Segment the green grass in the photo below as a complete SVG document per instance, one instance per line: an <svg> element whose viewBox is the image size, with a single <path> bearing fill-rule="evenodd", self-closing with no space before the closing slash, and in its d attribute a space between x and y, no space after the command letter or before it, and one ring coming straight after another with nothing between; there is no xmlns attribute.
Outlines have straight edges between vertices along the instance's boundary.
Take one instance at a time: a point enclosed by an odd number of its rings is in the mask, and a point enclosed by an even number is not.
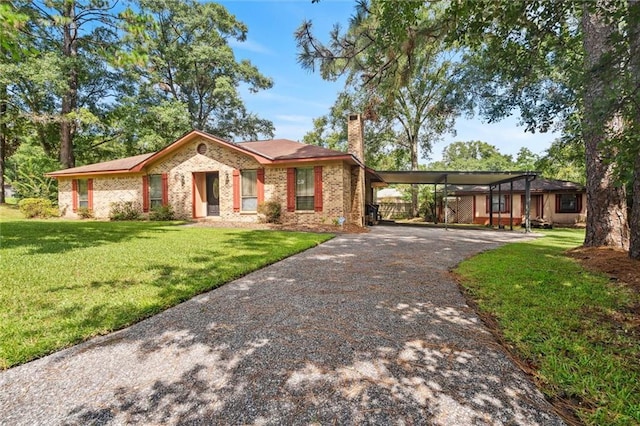
<svg viewBox="0 0 640 426"><path fill-rule="evenodd" d="M0 213L0 255L2 266L0 293L0 369L23 363L94 336L124 327L247 273L323 242L332 236L320 234L179 226L156 222L117 222L42 220L9 220L4 206Z"/></svg>
<svg viewBox="0 0 640 426"><path fill-rule="evenodd" d="M565 251L582 243L585 232L576 230L545 231L546 236L531 242L511 244L495 250L481 254L462 263L456 271L469 294L478 304L479 308L496 319L505 338L519 356L534 365L539 373L537 379L548 396L574 402L580 419L587 424L640 424L640 346L637 332L629 324L612 320L640 302L640 298L626 288L610 283L606 277L586 272L577 262L565 256Z"/></svg>

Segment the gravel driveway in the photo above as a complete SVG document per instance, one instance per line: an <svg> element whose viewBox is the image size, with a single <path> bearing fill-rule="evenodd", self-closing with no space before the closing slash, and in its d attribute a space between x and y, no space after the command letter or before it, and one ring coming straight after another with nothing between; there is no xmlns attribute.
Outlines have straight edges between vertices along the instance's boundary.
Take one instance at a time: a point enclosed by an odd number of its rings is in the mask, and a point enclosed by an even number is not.
<svg viewBox="0 0 640 426"><path fill-rule="evenodd" d="M379 226L367 234L342 235L322 245L251 274L119 332L100 337L33 362L0 373L0 425L97 424L435 424L448 425L501 424L544 425L563 424L533 385L505 354L462 297L446 270L474 253L526 237L521 233Z"/></svg>

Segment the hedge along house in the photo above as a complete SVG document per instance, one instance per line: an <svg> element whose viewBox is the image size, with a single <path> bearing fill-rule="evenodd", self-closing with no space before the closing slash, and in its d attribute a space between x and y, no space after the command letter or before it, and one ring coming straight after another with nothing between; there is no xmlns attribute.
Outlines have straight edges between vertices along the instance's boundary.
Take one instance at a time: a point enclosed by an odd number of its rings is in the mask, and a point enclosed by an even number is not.
<svg viewBox="0 0 640 426"><path fill-rule="evenodd" d="M371 183L380 180L374 172L363 165L364 147L362 121L360 115L350 115L348 121L349 135L348 152L337 151L284 139L233 143L203 132L194 130L158 152L56 171L47 175L58 180L58 200L61 214L66 217L77 217L80 209L89 209L96 218L107 218L114 203L131 203L145 213L159 206L171 206L179 219L205 219L244 222L258 222L257 206L264 201L280 202L285 223L322 223L344 217L346 222L362 226L364 222L365 206L372 199Z"/></svg>

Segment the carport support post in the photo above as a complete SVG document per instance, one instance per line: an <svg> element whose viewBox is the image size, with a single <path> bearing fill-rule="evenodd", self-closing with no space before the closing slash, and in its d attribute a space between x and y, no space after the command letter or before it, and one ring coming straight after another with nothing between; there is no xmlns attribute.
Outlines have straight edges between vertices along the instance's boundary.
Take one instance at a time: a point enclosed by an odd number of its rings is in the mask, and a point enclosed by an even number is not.
<svg viewBox="0 0 640 426"><path fill-rule="evenodd" d="M510 230L513 231L513 181L510 181Z"/></svg>
<svg viewBox="0 0 640 426"><path fill-rule="evenodd" d="M447 176L445 173L444 180L444 214L445 230L448 230L448 206L447 185Z"/></svg>
<svg viewBox="0 0 640 426"><path fill-rule="evenodd" d="M531 232L530 215L530 205L531 201L530 186L530 180L527 178L525 178L525 233L527 233Z"/></svg>
<svg viewBox="0 0 640 426"><path fill-rule="evenodd" d="M437 183L434 183L434 191L433 210L433 216L434 224L437 224L438 222L437 211L438 213L437 196Z"/></svg>

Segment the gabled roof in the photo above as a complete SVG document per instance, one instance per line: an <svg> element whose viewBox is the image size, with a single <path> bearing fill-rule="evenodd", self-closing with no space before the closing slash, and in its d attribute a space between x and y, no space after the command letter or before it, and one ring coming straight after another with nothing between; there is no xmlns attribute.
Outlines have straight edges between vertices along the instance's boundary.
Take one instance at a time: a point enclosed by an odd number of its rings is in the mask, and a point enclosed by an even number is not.
<svg viewBox="0 0 640 426"><path fill-rule="evenodd" d="M201 131L193 130L166 147L156 152L115 160L51 172L45 175L52 177L77 176L99 174L133 173L142 171L149 165L174 152L195 139L200 138L217 144L239 153L253 158L260 164L265 164L334 160L344 160L354 164L361 164L353 155L346 153L284 139L233 143Z"/></svg>
<svg viewBox="0 0 640 426"><path fill-rule="evenodd" d="M71 168L61 170L53 172L47 173L47 176L55 177L69 175L105 173L106 174L127 172L134 167L151 157L155 153L148 153L135 156L93 164Z"/></svg>
<svg viewBox="0 0 640 426"><path fill-rule="evenodd" d="M530 188L531 192L579 192L585 190L584 186L574 182L540 178L538 178L530 182ZM446 189L450 192L461 193L489 193L489 185L448 185ZM524 180L513 181L513 192L525 192L525 184ZM510 190L510 183L503 183L501 187L501 191L506 192ZM497 191L497 184L492 190Z"/></svg>
<svg viewBox="0 0 640 426"><path fill-rule="evenodd" d="M311 159L322 158L331 158L352 157L350 154L340 151L333 150L314 145L310 145L286 139L240 142L237 145L243 148L261 155L274 161Z"/></svg>

